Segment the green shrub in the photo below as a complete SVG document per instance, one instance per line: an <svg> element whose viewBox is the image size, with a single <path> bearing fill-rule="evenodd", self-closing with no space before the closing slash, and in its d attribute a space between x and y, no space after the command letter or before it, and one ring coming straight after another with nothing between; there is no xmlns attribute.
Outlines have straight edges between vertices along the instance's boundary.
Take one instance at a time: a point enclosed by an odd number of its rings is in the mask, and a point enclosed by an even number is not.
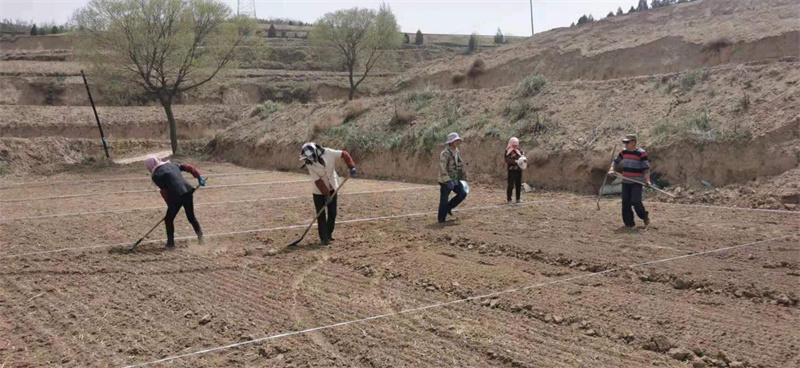
<svg viewBox="0 0 800 368"><path fill-rule="evenodd" d="M509 119L510 123L514 123L524 118L528 112L529 108L528 102L519 100L514 100L504 107L502 114Z"/></svg>
<svg viewBox="0 0 800 368"><path fill-rule="evenodd" d="M706 80L708 73L703 69L698 69L687 72L683 75L681 79L681 88L683 92L687 92L691 90L696 84L701 83Z"/></svg>
<svg viewBox="0 0 800 368"><path fill-rule="evenodd" d="M415 90L408 93L406 97L406 101L410 103L414 111L419 111L429 106L431 101L441 92L437 89L429 85L420 90Z"/></svg>
<svg viewBox="0 0 800 368"><path fill-rule="evenodd" d="M258 116L262 119L268 118L270 116L281 109L281 105L272 101L268 100L260 104L254 106L250 113L250 117L254 117Z"/></svg>
<svg viewBox="0 0 800 368"><path fill-rule="evenodd" d="M535 75L531 75L526 77L520 84L517 91L520 97L528 97L536 95L541 92L541 91L548 81L541 75L537 74Z"/></svg>
<svg viewBox="0 0 800 368"><path fill-rule="evenodd" d="M678 120L669 120L661 121L651 128L649 132L651 139L655 142L664 142L676 139L689 139L702 142L707 142L716 141L721 138L719 133L718 126L709 116L708 111L699 111L701 112L686 113Z"/></svg>
<svg viewBox="0 0 800 368"><path fill-rule="evenodd" d="M4 162L0 162L0 177L2 177L10 174L11 172L8 163Z"/></svg>

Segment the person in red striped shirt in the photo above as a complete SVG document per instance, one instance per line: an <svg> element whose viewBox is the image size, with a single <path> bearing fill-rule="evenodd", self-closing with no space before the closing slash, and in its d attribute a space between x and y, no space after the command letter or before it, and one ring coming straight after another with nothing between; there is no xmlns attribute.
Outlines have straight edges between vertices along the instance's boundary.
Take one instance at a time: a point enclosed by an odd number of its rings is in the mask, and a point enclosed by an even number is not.
<svg viewBox="0 0 800 368"><path fill-rule="evenodd" d="M649 170L650 164L649 157L644 149L637 147L637 136L634 134L628 134L623 140L625 147L611 164L609 174L615 175L615 165L621 165L622 171L622 175L625 179L622 184L622 216L624 224L627 228L632 228L635 226L634 215L634 209L637 216L643 220L645 227L650 224L649 214L644 207L642 200L643 185L631 181L641 182L648 186L651 186L650 174Z"/></svg>

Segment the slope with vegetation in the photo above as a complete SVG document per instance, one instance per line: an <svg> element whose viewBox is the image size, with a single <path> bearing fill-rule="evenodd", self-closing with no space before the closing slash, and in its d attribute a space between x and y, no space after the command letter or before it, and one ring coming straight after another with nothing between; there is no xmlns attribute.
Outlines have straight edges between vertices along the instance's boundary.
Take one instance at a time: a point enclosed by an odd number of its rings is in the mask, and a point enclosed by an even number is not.
<svg viewBox="0 0 800 368"><path fill-rule="evenodd" d="M381 96L349 102L332 102L310 105L279 105L266 115L255 114L219 134L211 145L219 157L255 167L295 169L293 158L301 142L311 140L352 151L367 175L428 182L436 178L436 157L448 132L462 132L472 181L497 183L504 175L501 152L509 136L519 136L533 163L526 180L538 186L591 192L601 184L612 150L620 148L618 138L635 131L654 158L654 171L660 174L659 183L673 187L701 187L701 181L718 186L759 182L762 188L774 188L768 178L781 175L796 176L800 151L800 119L797 44L792 42L800 28L793 20L800 10L783 0L761 2L700 0L652 10L576 28L560 29L540 34L529 41L445 63L434 61L405 73ZM794 198L797 187L768 192L769 200L754 201L748 205L782 207L784 198Z"/></svg>

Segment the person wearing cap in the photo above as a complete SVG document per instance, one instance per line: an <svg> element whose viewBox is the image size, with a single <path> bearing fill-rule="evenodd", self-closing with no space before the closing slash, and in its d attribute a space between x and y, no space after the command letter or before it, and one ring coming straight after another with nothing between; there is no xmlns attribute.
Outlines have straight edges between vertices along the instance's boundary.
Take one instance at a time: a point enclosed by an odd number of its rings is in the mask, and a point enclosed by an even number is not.
<svg viewBox="0 0 800 368"><path fill-rule="evenodd" d="M524 152L519 147L519 139L513 136L509 141L505 154L505 162L507 166L508 174L507 201L510 205L512 202L512 194L515 187L516 189L516 203L521 203L521 193L522 173L522 169L519 165L518 160L524 156Z"/></svg>
<svg viewBox="0 0 800 368"><path fill-rule="evenodd" d="M203 244L203 234L200 225L195 216L193 205L193 195L195 188L190 185L182 176L181 172L189 172L193 177L197 179L199 186L205 186L206 182L197 169L189 164L184 164L180 165L174 164L169 161L163 161L157 157L148 157L145 161L145 166L151 174L151 178L155 185L159 187L161 195L167 205L167 210L164 219L167 235L167 241L166 248L172 248L175 246L174 239L174 220L181 208L184 208L188 221L192 226L198 238L198 243Z"/></svg>
<svg viewBox="0 0 800 368"><path fill-rule="evenodd" d="M300 158L303 167L307 168L312 180L312 194L316 212L320 212L323 208L327 206L327 217L324 210L317 219L320 240L323 245L327 245L334 240L332 236L334 230L337 213L337 196L332 196L338 189L340 184L339 177L335 170L336 159L340 158L344 160L349 170L350 175L354 176L357 172L352 158L348 152L324 147L309 141L302 146Z"/></svg>
<svg viewBox="0 0 800 368"><path fill-rule="evenodd" d="M628 134L623 140L625 146L612 163L609 172L610 175L615 175L615 165L621 165L623 178L622 189L622 216L625 227L631 228L635 226L633 210L635 210L637 216L643 220L645 226L648 226L650 222L649 214L644 207L642 200L643 185L634 182L639 182L649 186L651 185L650 174L649 170L650 164L647 152L643 149L637 147L637 136L634 134Z"/></svg>
<svg viewBox="0 0 800 368"><path fill-rule="evenodd" d="M464 171L464 163L460 156L458 148L462 140L457 133L450 133L447 138L446 146L440 155L439 162L440 201L438 211L438 223L445 223L447 215L453 216L452 211L455 208L466 198L467 193L460 180L466 180L466 175ZM448 198L451 192L455 192L456 196L451 199Z"/></svg>

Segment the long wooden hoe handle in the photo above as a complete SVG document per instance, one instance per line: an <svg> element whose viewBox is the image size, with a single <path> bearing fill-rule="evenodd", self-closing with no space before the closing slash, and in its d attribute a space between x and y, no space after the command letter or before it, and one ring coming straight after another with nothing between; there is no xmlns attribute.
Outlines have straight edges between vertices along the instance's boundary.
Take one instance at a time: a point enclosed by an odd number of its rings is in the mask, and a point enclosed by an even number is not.
<svg viewBox="0 0 800 368"><path fill-rule="evenodd" d="M310 229L320 216L322 212L326 210L328 206L338 194L350 177L348 175L329 198L326 202L322 209L319 210L306 228L304 232L299 239L288 245L291 246L295 246L301 242L308 233Z"/></svg>

